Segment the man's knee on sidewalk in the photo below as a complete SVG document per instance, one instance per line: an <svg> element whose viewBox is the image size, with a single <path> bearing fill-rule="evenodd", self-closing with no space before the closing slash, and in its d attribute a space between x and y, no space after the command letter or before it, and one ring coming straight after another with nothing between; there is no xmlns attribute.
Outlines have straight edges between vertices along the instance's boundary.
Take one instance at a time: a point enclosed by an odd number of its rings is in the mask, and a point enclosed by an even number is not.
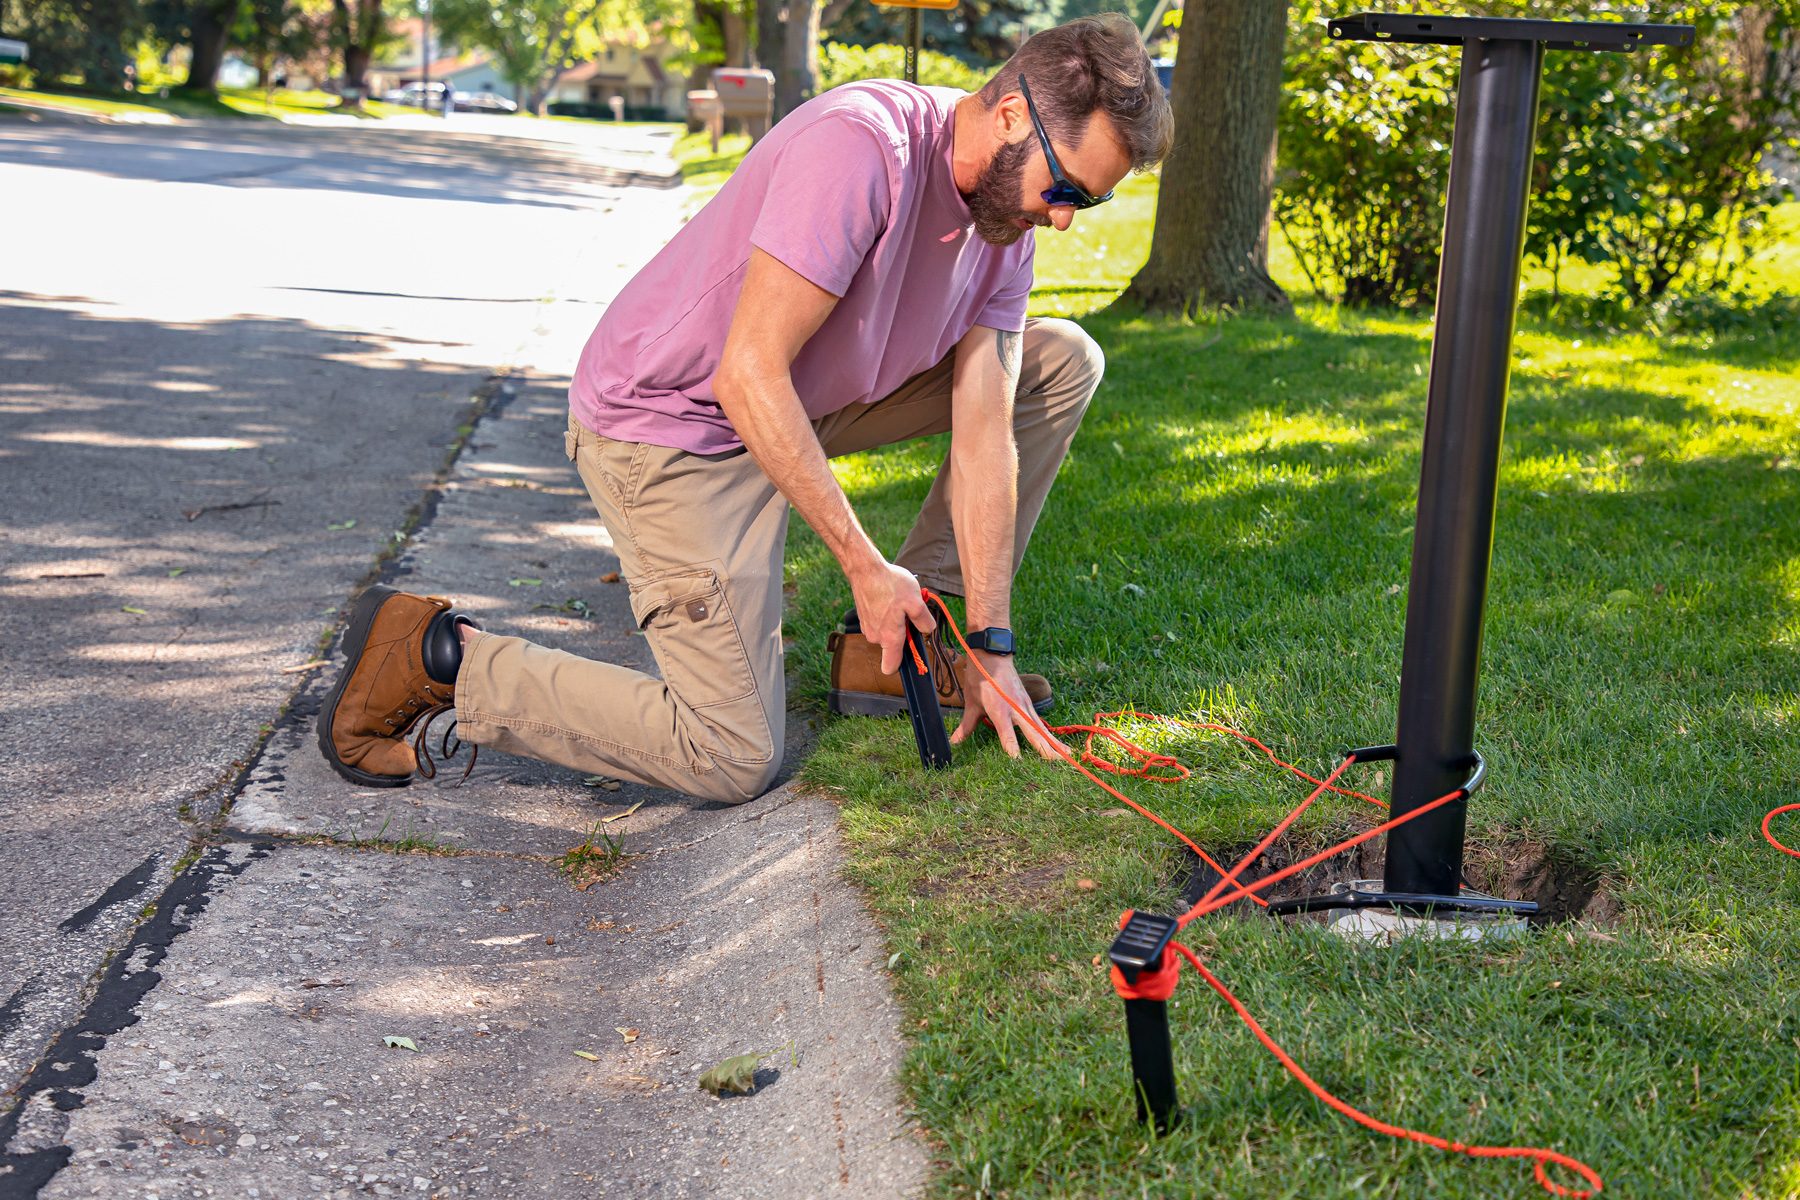
<svg viewBox="0 0 1800 1200"><path fill-rule="evenodd" d="M782 765L782 757L778 749L767 762L757 764L715 759L713 768L694 777L693 794L702 799L733 805L742 804L759 798L772 787Z"/></svg>

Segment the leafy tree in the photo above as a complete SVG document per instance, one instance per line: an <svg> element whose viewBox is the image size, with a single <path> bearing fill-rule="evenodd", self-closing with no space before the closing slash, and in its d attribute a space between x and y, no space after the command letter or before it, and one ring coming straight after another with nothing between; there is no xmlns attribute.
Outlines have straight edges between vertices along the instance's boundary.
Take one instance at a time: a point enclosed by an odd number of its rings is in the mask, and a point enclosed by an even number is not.
<svg viewBox="0 0 1800 1200"><path fill-rule="evenodd" d="M382 48L395 40L389 26L390 4L398 11L410 7L401 0L331 0L329 31L331 50L340 56L343 67L342 86L346 103L359 107L367 89L367 71Z"/></svg>
<svg viewBox="0 0 1800 1200"><path fill-rule="evenodd" d="M152 0L147 9L158 35L168 42L187 46L190 51L188 74L181 87L187 91L214 92L228 42L240 19L245 0Z"/></svg>
<svg viewBox="0 0 1800 1200"><path fill-rule="evenodd" d="M1677 290L1711 291L1727 285L1760 249L1768 212L1788 193L1769 168L1773 150L1800 129L1800 74L1793 51L1797 4L1712 2L1676 5L1666 19L1696 25L1695 45L1627 55L1564 55L1546 81L1528 250L1554 268L1568 258L1614 266L1619 291L1630 304L1654 303Z"/></svg>
<svg viewBox="0 0 1800 1200"><path fill-rule="evenodd" d="M1279 131L1281 185L1275 199L1275 216L1314 289L1352 305L1406 305L1429 300L1434 293L1454 114L1457 56L1437 48L1420 55L1382 44L1333 42L1326 37L1322 0L1296 0L1291 23Z"/></svg>
<svg viewBox="0 0 1800 1200"><path fill-rule="evenodd" d="M133 60L130 51L147 29L146 17L136 0L30 0L10 11L6 33L30 43L32 75L45 84L77 75L87 88L105 91L123 90L126 79L126 66Z"/></svg>
<svg viewBox="0 0 1800 1200"><path fill-rule="evenodd" d="M269 87L274 75L274 65L278 60L303 58L314 46L315 32L307 20L307 13L292 0L245 0L232 35L232 42L245 51L256 68L260 86Z"/></svg>
<svg viewBox="0 0 1800 1200"><path fill-rule="evenodd" d="M903 69L905 48L899 45L851 46L827 41L821 48L820 91L825 91L849 82L868 79L889 79L901 77ZM920 84L931 86L948 86L971 92L978 90L987 81L988 73L972 67L958 59L925 50L920 56L918 72Z"/></svg>
<svg viewBox="0 0 1800 1200"><path fill-rule="evenodd" d="M995 67L1012 55L1032 27L1043 25L1042 16L1028 3L1018 0L963 0L954 11L924 10L921 41L925 48L955 57L981 69ZM905 9L881 7L868 3L849 3L823 29L829 39L853 45L906 44L910 17Z"/></svg>
<svg viewBox="0 0 1800 1200"><path fill-rule="evenodd" d="M432 13L445 39L490 50L503 77L516 89L525 108L541 115L550 92L564 72L589 59L605 45L607 32L642 35L650 20L661 13L657 0L437 0Z"/></svg>
<svg viewBox="0 0 1800 1200"><path fill-rule="evenodd" d="M1151 310L1188 311L1201 306L1286 308L1289 299L1268 275L1268 241L1288 0L1190 0L1183 23L1199 31L1183 39L1172 84L1178 142L1162 170L1150 259L1130 284L1127 295Z"/></svg>
<svg viewBox="0 0 1800 1200"><path fill-rule="evenodd" d="M1554 51L1544 77L1527 251L1557 272L1566 260L1610 266L1619 300L1628 305L1654 304L1676 292L1727 289L1760 247L1768 211L1786 193L1769 169L1771 155L1800 129L1800 83L1793 44L1800 0L1669 0L1650 19L1696 25L1696 44L1686 49L1659 47L1629 54ZM1351 304L1428 303L1434 296L1459 63L1441 48L1330 42L1323 33L1321 0L1297 0L1281 123L1281 185L1275 211L1314 287ZM1489 0L1477 8L1489 15L1619 19L1610 0Z"/></svg>
<svg viewBox="0 0 1800 1200"><path fill-rule="evenodd" d="M1156 7L1158 0L1058 0L1055 9L1055 20L1059 25L1080 17L1112 12L1123 12L1141 29Z"/></svg>

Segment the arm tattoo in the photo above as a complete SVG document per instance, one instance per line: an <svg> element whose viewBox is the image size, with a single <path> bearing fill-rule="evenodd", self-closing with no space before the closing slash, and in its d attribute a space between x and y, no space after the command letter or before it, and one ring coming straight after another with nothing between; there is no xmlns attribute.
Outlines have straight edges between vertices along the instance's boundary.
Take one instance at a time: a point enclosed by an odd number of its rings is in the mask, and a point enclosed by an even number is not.
<svg viewBox="0 0 1800 1200"><path fill-rule="evenodd" d="M998 330L994 333L996 337L996 347L1001 364L1008 374L1016 378L1019 373L1021 365L1022 333Z"/></svg>

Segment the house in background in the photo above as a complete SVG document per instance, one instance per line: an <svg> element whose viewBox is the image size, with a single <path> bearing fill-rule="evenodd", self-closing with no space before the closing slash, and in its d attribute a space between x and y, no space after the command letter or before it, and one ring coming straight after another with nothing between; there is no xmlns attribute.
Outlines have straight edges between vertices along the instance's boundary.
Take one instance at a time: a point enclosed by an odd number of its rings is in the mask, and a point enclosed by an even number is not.
<svg viewBox="0 0 1800 1200"><path fill-rule="evenodd" d="M645 48L610 46L592 60L563 72L549 93L548 102L553 112L584 116L609 117L608 103L614 95L624 99L629 119L682 119L685 115L686 82L663 67L662 59L672 52L665 42Z"/></svg>

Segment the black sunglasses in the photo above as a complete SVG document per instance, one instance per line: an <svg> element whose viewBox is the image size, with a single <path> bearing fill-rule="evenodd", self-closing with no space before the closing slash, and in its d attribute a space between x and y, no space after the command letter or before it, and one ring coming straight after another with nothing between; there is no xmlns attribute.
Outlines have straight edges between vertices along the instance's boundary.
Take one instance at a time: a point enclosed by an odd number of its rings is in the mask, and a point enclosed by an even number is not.
<svg viewBox="0 0 1800 1200"><path fill-rule="evenodd" d="M1019 78L1020 90L1027 103L1029 115L1041 145L1054 185L1040 194L1050 206L1068 206L1079 210L1093 207L1111 200L1115 192L1110 191L1098 197L1093 196L1067 178L1061 168L1035 106L1025 77L1021 74Z"/></svg>

